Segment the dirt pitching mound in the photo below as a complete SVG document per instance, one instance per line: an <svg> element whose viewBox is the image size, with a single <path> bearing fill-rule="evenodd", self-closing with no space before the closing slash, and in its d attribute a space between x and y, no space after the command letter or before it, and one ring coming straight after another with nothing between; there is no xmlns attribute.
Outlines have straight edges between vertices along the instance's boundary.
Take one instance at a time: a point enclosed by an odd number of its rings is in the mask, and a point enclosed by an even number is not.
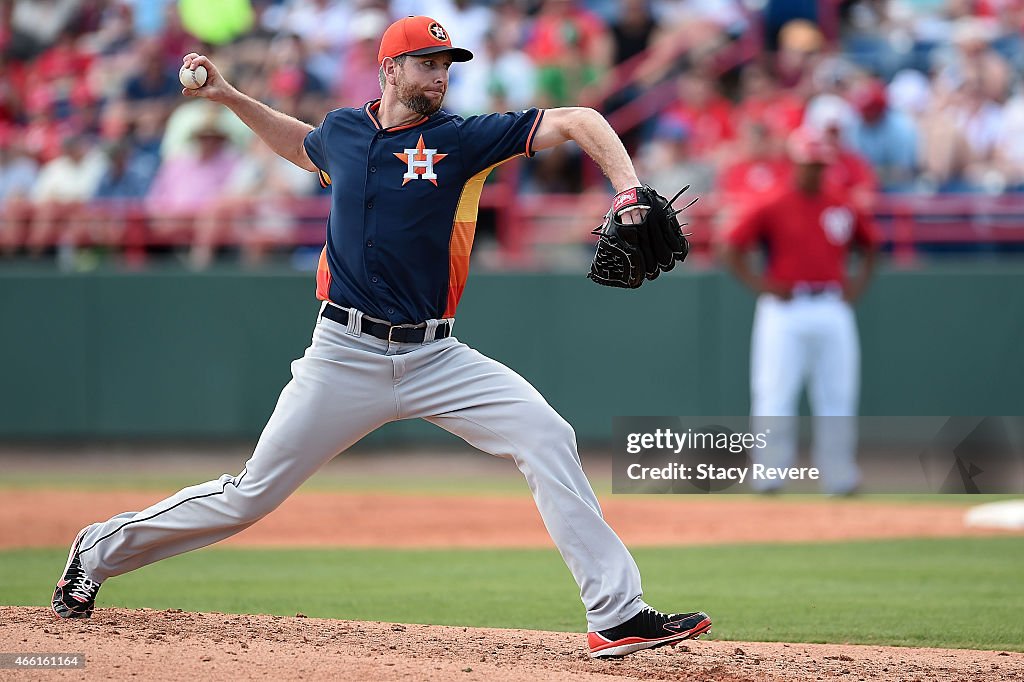
<svg viewBox="0 0 1024 682"><path fill-rule="evenodd" d="M143 610L99 609L89 621L62 621L44 608L0 607L0 639L8 652L85 654L86 670L18 671L17 679L87 678L92 679L244 679L449 680L500 682L516 680L637 680L692 679L712 682L826 680L1018 681L1024 677L1024 654L986 651L921 649L867 646L697 641L635 654L620 660L590 660L582 634L328 620L307 618Z"/></svg>

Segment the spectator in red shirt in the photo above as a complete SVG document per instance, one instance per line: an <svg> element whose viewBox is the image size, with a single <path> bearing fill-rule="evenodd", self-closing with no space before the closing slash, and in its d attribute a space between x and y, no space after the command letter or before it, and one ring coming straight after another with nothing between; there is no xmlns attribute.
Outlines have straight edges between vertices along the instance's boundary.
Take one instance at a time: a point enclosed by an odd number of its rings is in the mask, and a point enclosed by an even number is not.
<svg viewBox="0 0 1024 682"><path fill-rule="evenodd" d="M733 105L718 93L716 80L700 69L692 69L681 74L677 80L677 99L661 117L676 121L690 131L692 140L690 151L695 157L713 161L726 152L724 144L734 139L735 135L733 125Z"/></svg>
<svg viewBox="0 0 1024 682"><path fill-rule="evenodd" d="M305 52L304 44L297 35L278 37L270 46L269 57L266 65L267 91L266 97L271 106L287 112L300 112L303 99L311 95L325 95L328 90L325 84L310 70L305 66L308 61Z"/></svg>
<svg viewBox="0 0 1024 682"><path fill-rule="evenodd" d="M578 101L582 90L597 83L607 68L611 50L606 27L597 16L580 7L575 0L545 0L526 43L525 50L538 67L538 105L544 107L559 106Z"/></svg>
<svg viewBox="0 0 1024 682"><path fill-rule="evenodd" d="M771 128L764 123L749 119L742 125L740 153L737 159L724 167L717 180L717 188L722 198L723 208L733 215L742 213L752 205L763 201L779 191L789 180L791 170L789 161L784 158Z"/></svg>
<svg viewBox="0 0 1024 682"><path fill-rule="evenodd" d="M28 80L26 69L21 65L8 59L0 53L0 122L11 123L19 122L23 118L26 86Z"/></svg>
<svg viewBox="0 0 1024 682"><path fill-rule="evenodd" d="M58 41L41 55L34 63L33 78L45 82L50 82L66 78L77 79L88 73L93 61L92 56L77 46L76 28L68 27L61 32Z"/></svg>
<svg viewBox="0 0 1024 682"><path fill-rule="evenodd" d="M737 129L750 122L762 123L772 132L783 139L800 125L804 115L804 102L791 91L780 88L775 78L767 68L760 63L754 62L744 67L740 79L740 99L735 111L735 125Z"/></svg>

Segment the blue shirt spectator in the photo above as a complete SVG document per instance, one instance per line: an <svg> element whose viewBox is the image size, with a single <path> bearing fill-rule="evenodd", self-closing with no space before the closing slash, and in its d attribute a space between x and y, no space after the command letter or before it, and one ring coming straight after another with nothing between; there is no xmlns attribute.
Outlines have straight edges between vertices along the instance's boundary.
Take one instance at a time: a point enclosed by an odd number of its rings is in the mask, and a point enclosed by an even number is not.
<svg viewBox="0 0 1024 682"><path fill-rule="evenodd" d="M159 34L165 27L168 11L176 11L175 0L128 0L127 4L132 7L132 15L134 19L134 27L137 33L142 36L150 36Z"/></svg>
<svg viewBox="0 0 1024 682"><path fill-rule="evenodd" d="M154 99L165 99L170 100L180 96L181 86L179 82L175 66L168 63L161 53L159 43L150 40L139 48L140 67L138 73L127 81L124 94L127 100L135 102Z"/></svg>
<svg viewBox="0 0 1024 682"><path fill-rule="evenodd" d="M13 132L5 128L0 128L0 205L9 200L25 198L29 196L38 174L39 169L36 161L27 154Z"/></svg>
<svg viewBox="0 0 1024 682"><path fill-rule="evenodd" d="M108 151L110 164L99 185L95 195L96 199L122 200L141 199L145 197L155 173L155 166L125 143L112 145Z"/></svg>
<svg viewBox="0 0 1024 682"><path fill-rule="evenodd" d="M905 114L888 106L885 88L880 84L872 83L854 97L855 103L861 114L860 120L855 121L850 131L850 143L875 169L883 188L890 191L908 190L914 179L918 164L918 134L914 122Z"/></svg>

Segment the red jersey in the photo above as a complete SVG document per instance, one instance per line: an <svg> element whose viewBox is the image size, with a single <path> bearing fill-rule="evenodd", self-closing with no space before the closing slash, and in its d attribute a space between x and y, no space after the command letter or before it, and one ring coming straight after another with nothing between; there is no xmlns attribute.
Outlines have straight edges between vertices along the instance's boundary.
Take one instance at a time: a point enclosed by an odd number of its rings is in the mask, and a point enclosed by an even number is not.
<svg viewBox="0 0 1024 682"><path fill-rule="evenodd" d="M719 192L726 197L730 204L756 202L760 202L779 191L790 178L790 163L784 159L748 159L737 162L725 168L719 176L717 184Z"/></svg>
<svg viewBox="0 0 1024 682"><path fill-rule="evenodd" d="M690 153L695 157L701 158L719 149L722 144L735 138L735 131L733 127L733 106L726 98L716 97L699 107L678 101L663 114L663 118L683 124L690 132L689 143Z"/></svg>
<svg viewBox="0 0 1024 682"><path fill-rule="evenodd" d="M548 65L557 65L567 58L571 58L577 64L579 60L579 55L587 55L599 42L604 31L604 25L596 15L581 9L574 9L564 14L542 14L537 17L524 49L536 64L543 66Z"/></svg>
<svg viewBox="0 0 1024 682"><path fill-rule="evenodd" d="M47 50L38 57L34 65L33 78L38 81L48 82L62 78L68 78L72 77L83 78L88 74L93 62L93 57L89 54L67 45L55 45Z"/></svg>
<svg viewBox="0 0 1024 682"><path fill-rule="evenodd" d="M810 195L792 187L754 207L744 215L727 235L727 242L737 248L748 249L764 242L767 252L766 278L774 283L790 286L800 283L846 283L846 259L851 245L856 243L873 250L881 239L872 220L848 201L831 192Z"/></svg>
<svg viewBox="0 0 1024 682"><path fill-rule="evenodd" d="M765 125L774 135L785 136L800 127L803 120L805 107L802 100L786 91L779 91L768 97L755 97L742 100L737 106L735 113L736 123L735 127L738 129L749 123L759 123Z"/></svg>

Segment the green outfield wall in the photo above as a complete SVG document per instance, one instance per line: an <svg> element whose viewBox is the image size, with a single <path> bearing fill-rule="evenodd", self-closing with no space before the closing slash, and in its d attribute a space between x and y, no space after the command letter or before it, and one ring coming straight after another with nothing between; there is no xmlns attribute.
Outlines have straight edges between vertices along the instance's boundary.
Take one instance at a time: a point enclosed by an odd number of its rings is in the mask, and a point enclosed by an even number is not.
<svg viewBox="0 0 1024 682"><path fill-rule="evenodd" d="M242 438L257 436L289 376L289 361L301 355L308 342L317 309L311 274L222 272L194 274L180 272L59 274L9 271L0 273L0 438ZM612 415L745 414L748 407L748 360L753 298L721 271L676 271L634 292L597 287L580 275L481 274L471 277L455 329L456 337L521 372L574 425L581 440L600 440L610 436ZM882 415L1024 415L1024 267L995 263L883 272L858 308L863 356L862 413ZM442 441L449 436L424 423L392 425L370 438L377 443Z"/></svg>

